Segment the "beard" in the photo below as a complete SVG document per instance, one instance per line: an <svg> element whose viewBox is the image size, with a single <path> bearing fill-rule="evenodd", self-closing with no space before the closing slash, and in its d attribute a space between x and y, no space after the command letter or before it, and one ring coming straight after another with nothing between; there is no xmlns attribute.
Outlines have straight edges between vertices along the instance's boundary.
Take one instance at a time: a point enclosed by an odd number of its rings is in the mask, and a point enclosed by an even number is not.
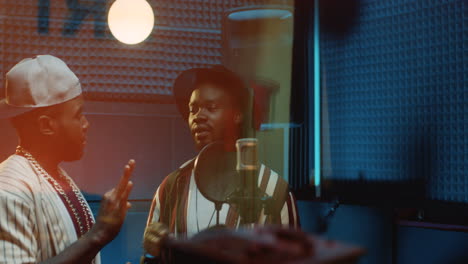
<svg viewBox="0 0 468 264"><path fill-rule="evenodd" d="M81 159L83 157L84 153L84 146L81 142L80 144L75 144L61 145L63 146L61 149L62 155L62 160L66 162L76 161Z"/></svg>

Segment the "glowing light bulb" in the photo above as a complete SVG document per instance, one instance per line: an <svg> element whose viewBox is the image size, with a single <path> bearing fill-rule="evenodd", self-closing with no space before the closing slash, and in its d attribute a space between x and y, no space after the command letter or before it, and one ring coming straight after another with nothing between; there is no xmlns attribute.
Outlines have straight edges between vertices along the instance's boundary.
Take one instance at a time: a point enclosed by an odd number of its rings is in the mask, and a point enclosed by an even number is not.
<svg viewBox="0 0 468 264"><path fill-rule="evenodd" d="M108 24L111 32L116 39L123 43L131 45L140 43L146 39L151 33L154 26L154 15L151 5L145 0L116 0L110 8L108 16Z"/></svg>

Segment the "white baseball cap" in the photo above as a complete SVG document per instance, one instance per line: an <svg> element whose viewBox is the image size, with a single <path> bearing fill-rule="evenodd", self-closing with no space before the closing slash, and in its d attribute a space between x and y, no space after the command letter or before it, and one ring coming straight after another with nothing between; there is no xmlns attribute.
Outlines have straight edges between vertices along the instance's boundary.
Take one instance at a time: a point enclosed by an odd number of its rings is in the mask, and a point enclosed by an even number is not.
<svg viewBox="0 0 468 264"><path fill-rule="evenodd" d="M0 118L10 118L38 108L60 104L70 100L78 96L82 93L81 86L78 78L62 60L51 55L39 55L34 58L28 58L24 59L18 63L6 74L5 91L5 99L0 101Z"/></svg>

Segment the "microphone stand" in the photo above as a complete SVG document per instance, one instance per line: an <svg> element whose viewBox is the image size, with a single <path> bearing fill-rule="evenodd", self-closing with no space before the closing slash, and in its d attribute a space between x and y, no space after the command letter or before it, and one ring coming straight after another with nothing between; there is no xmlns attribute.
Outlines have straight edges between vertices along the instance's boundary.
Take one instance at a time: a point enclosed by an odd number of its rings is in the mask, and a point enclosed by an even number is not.
<svg viewBox="0 0 468 264"><path fill-rule="evenodd" d="M274 216L274 202L272 197L268 197L258 186L258 175L260 166L258 162L257 147L257 139L253 138L243 138L236 141L236 158L232 157L233 152L226 150L226 145L221 142L217 142L207 145L199 154L195 162L195 181L201 193L209 200L213 202L215 206L216 216L216 226L220 226L219 218L223 202L235 207L240 217L240 225L257 224L262 210L266 216Z"/></svg>
<svg viewBox="0 0 468 264"><path fill-rule="evenodd" d="M261 191L260 187L254 185L252 189L252 184L243 184L243 187L238 187L232 194L228 196L227 203L231 205L236 207L241 219L240 225L245 226L252 224L257 223L260 217L262 210L267 217L273 215L272 209L273 199ZM251 177L252 175L242 177L242 179L255 179L256 182L257 177ZM251 173L257 173L255 171Z"/></svg>
<svg viewBox="0 0 468 264"><path fill-rule="evenodd" d="M230 204L236 206L241 218L240 225L246 225L258 223L262 209L265 215L272 215L271 208L272 198L267 196L258 186L258 178L259 166L257 150L258 141L254 138L243 138L236 141L237 162L236 169L240 182L239 186L228 196L227 201Z"/></svg>

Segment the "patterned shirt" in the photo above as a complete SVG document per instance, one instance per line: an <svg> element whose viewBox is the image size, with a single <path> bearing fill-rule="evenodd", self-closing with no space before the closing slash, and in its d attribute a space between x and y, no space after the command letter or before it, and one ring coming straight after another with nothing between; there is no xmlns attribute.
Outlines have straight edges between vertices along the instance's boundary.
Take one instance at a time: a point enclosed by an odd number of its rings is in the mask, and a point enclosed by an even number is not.
<svg viewBox="0 0 468 264"><path fill-rule="evenodd" d="M216 225L216 214L213 202L209 201L199 192L194 179L193 166L193 162L188 162L167 177L165 179L158 188L153 200L147 224L154 222L161 222L167 225L177 238L189 237L209 227ZM276 206L279 213L276 217L266 216L262 210L257 224L261 225L268 224L278 224L288 226L295 228L299 228L299 218L295 198L288 190L288 185L278 174L262 164L259 171L258 184L260 188L269 196L276 198ZM219 213L220 217L219 224L225 225L231 228L238 228L240 221L240 217L234 207L224 203Z"/></svg>
<svg viewBox="0 0 468 264"><path fill-rule="evenodd" d="M27 159L18 155L12 155L0 165L0 264L27 263L37 263L48 259L58 254L77 240L77 234L72 220L66 207L59 196L50 183L36 172ZM99 264L100 258L98 253L94 261Z"/></svg>

